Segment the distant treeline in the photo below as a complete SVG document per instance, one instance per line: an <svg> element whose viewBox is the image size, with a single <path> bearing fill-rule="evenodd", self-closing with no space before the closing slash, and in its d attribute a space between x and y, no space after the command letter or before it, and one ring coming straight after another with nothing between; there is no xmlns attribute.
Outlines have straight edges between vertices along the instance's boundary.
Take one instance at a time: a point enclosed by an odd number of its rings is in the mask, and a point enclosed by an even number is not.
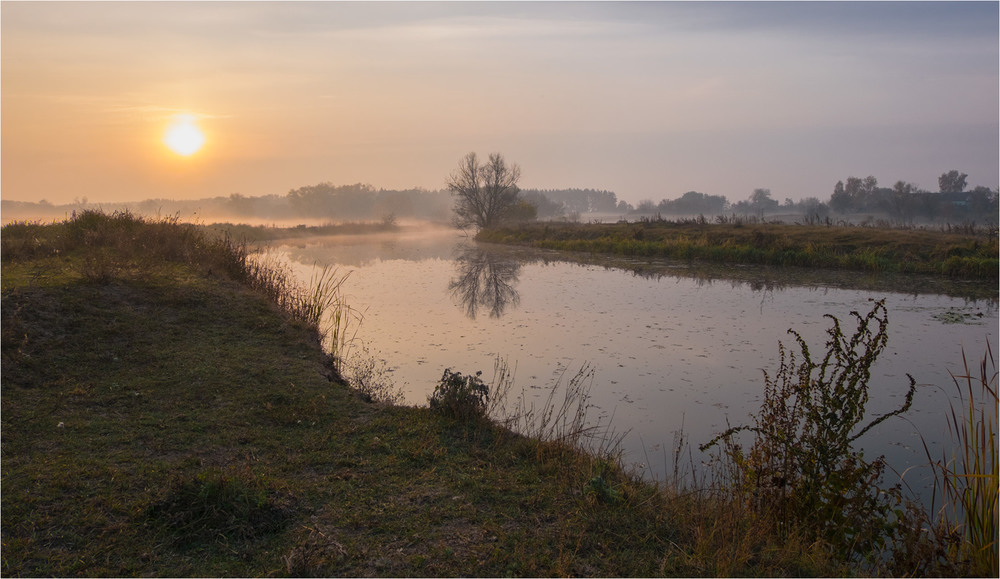
<svg viewBox="0 0 1000 579"><path fill-rule="evenodd" d="M123 208L144 215L180 215L185 219L195 216L205 220L221 219L326 220L338 222L350 220L380 220L406 218L445 222L450 219L453 200L451 194L445 190L432 191L418 188L403 190L377 189L368 184L338 185L322 183L290 190L286 195L247 196L237 193L226 196L193 200L149 199L137 202L91 204L86 198L78 199L73 204L55 205L44 200L34 203L2 200L2 211L8 217L21 215L59 218L76 210L103 208L107 210Z"/></svg>
<svg viewBox="0 0 1000 579"><path fill-rule="evenodd" d="M953 170L940 175L938 192L928 192L910 183L898 181L891 188L880 187L874 175L864 178L852 177L837 182L828 201L811 196L799 201L773 199L769 189L755 188L746 200L731 201L724 196L688 191L676 199L644 200L635 206L618 198L613 191L589 189L521 189L520 196L536 208L537 218L542 220L559 219L575 221L589 214L626 217L630 215L706 215L732 214L798 216L806 220L855 219L875 216L899 222L927 221L996 223L1000 212L998 189L979 186L967 190L967 175ZM151 199L132 203L106 204L105 209L124 208L146 215L180 215L185 218L195 215L203 219L248 218L281 220L304 219L339 221L350 220L379 220L408 218L444 222L451 221L454 199L449 191L417 188L403 190L377 189L369 184L335 185L327 182L293 189L284 195L246 196L239 194L196 200ZM101 207L85 198L66 205L54 205L44 200L36 203L2 200L2 212L9 218L63 217L75 210Z"/></svg>
<svg viewBox="0 0 1000 579"><path fill-rule="evenodd" d="M542 219L576 214L597 213L617 213L624 214L633 210L632 206L623 200L618 200L616 194L612 191L588 189L522 189L521 197L538 208L538 218Z"/></svg>
<svg viewBox="0 0 1000 579"><path fill-rule="evenodd" d="M770 189L756 188L747 199L731 203L725 196L690 191L675 200L664 199L658 203L648 200L643 201L629 212L647 215L717 215L725 213L756 215L799 215L808 220L821 220L836 216L877 216L899 222L930 221L952 222L973 221L996 223L1000 209L998 190L979 185L967 191L967 175L954 170L940 175L938 193L923 190L911 183L898 181L890 188L879 186L877 178L873 176L862 178L852 176L837 182L829 200L825 202L813 196L797 201L787 198L782 203L772 198Z"/></svg>

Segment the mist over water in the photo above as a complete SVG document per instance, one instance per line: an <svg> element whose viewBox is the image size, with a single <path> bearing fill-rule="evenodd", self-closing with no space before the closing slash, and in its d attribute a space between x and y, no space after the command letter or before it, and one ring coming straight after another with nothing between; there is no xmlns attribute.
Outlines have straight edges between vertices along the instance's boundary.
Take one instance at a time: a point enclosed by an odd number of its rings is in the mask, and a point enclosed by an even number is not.
<svg viewBox="0 0 1000 579"><path fill-rule="evenodd" d="M816 357L824 350L830 314L840 319L847 334L855 328L850 312L868 313L875 300L885 298L889 317L889 344L873 369L868 414L876 417L901 405L912 373L919 386L907 419L891 418L857 441L869 459L884 454L897 472L927 462L919 436L923 435L937 457L947 436L945 417L953 387L949 373L962 373L962 347L970 360L979 360L988 342L997 345L998 301L948 296L925 291L889 291L862 275L731 267L705 268L673 263L641 275L614 267L565 261L554 253L477 244L452 230L403 227L401 233L302 240L275 248L306 283L314 266L331 265L352 272L344 287L349 305L365 313L357 336L373 354L385 360L397 385L402 386L408 404L424 405L445 368L468 374L481 370L488 381L498 355L516 369L514 390L541 404L559 378L567 380L586 362L595 368L589 417L625 433L626 460L640 464L647 474L661 479L673 471L672 444L682 426L696 463L702 461L696 448L729 425L747 424L763 399L763 369L773 375L778 365L778 341L798 353L790 328L800 332ZM909 484L920 487L920 468L907 474Z"/></svg>

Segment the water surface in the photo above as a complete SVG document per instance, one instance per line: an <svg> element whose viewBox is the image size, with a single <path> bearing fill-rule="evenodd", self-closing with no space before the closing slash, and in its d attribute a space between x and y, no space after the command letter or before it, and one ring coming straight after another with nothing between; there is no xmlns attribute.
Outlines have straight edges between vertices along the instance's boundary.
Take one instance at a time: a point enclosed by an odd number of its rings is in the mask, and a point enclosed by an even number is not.
<svg viewBox="0 0 1000 579"><path fill-rule="evenodd" d="M901 405L911 373L919 385L913 408L905 419L892 417L857 441L869 457L885 454L897 472L925 463L921 434L936 455L947 438L945 416L954 387L949 372L962 373L963 347L972 364L979 360L988 342L997 344L998 315L995 289L916 278L896 278L804 270L621 261L611 265L570 261L555 253L477 244L450 230L426 232L405 229L397 234L302 240L279 248L305 282L313 265L331 265L352 272L344 287L349 304L365 313L358 337L386 363L409 404L424 404L445 368L490 377L498 355L516 368L515 389L541 402L561 376L565 380L586 363L594 367L590 416L627 433L623 442L627 458L656 478L672 472L672 444L680 428L695 448L730 425L749 424L762 399L764 369L773 375L778 366L778 342L798 351L788 329L795 329L810 344L814 358L821 358L830 322L823 314L839 317L848 335L855 328L850 312L868 313L876 300L885 299L889 320L889 344L873 370L868 413L880 415ZM923 476L917 468L906 476L917 487Z"/></svg>

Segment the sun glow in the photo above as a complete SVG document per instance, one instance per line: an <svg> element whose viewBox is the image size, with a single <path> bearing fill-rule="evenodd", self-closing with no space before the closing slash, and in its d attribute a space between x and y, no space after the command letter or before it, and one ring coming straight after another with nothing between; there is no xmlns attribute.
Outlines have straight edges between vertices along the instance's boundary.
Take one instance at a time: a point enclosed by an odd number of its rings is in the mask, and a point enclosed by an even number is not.
<svg viewBox="0 0 1000 579"><path fill-rule="evenodd" d="M184 114L174 116L164 134L163 141L166 146L178 155L189 156L199 151L205 143L205 136L196 123L196 119L193 115Z"/></svg>

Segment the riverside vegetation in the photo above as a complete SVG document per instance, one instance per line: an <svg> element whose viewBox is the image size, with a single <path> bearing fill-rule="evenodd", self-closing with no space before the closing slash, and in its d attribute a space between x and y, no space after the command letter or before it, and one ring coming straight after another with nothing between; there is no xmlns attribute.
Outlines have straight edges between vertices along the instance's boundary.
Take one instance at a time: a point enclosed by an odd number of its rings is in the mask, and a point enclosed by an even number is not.
<svg viewBox="0 0 1000 579"><path fill-rule="evenodd" d="M675 221L647 219L632 223L586 224L556 222L511 224L480 230L476 237L478 241L525 245L545 249L686 260L698 260L759 265L795 266L892 273L919 273L965 279L996 281L1000 265L996 227L957 226L935 230L911 228L871 227L837 225L772 223L746 216L720 217L712 224L705 217Z"/></svg>
<svg viewBox="0 0 1000 579"><path fill-rule="evenodd" d="M271 241L281 239L298 239L310 237L338 235L361 235L393 231L399 229L394 214L386 214L379 222L355 222L333 223L315 226L299 225L292 227L266 226L256 226L229 222L217 223L202 226L202 230L209 234L221 232L234 238L251 242Z"/></svg>
<svg viewBox="0 0 1000 579"><path fill-rule="evenodd" d="M85 211L60 224L14 223L2 228L2 571L4 575L347 576L537 575L652 576L919 574L994 574L997 565L996 490L996 364L985 356L978 376L956 377L969 406L953 408L951 423L965 456L927 457L941 477L944 514L924 513L894 489L880 492L881 463L868 461L848 445L864 412L866 370L884 343L885 308L857 315L858 329L850 338L835 319L826 356L814 363L801 339L802 362L784 356L774 378L767 377L764 416L773 416L788 432L761 424L723 434L712 475L651 483L623 467L612 434L586 426L587 368L568 380L561 404L553 393L543 408L531 408L509 398L513 379L500 360L488 385L480 373L445 372L426 409L393 405L391 389L353 384L341 377L349 307L338 297L342 276L324 269L309 289L296 286L278 264L260 260L246 244L172 220ZM814 448L813 428L832 414L852 416L834 445ZM876 500L875 524L862 523L858 510ZM759 436L747 454L739 446L740 431ZM825 480L810 469L808 455L823 458ZM799 403L789 408L771 394L794 392ZM323 312L340 311L328 327Z"/></svg>

